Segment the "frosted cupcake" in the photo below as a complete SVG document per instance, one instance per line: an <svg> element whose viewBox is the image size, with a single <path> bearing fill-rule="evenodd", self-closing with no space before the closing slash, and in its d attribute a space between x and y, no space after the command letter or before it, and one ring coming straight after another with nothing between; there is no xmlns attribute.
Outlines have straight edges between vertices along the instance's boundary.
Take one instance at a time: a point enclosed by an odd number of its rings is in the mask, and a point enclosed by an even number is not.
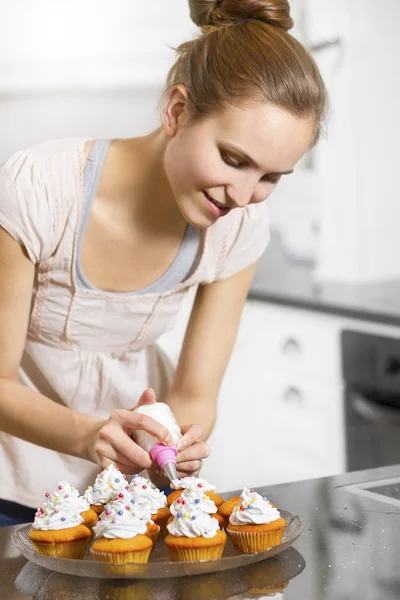
<svg viewBox="0 0 400 600"><path fill-rule="evenodd" d="M185 478L173 480L171 483L171 488L176 490L170 494L167 499L169 507L180 496L183 490L190 487L194 488L197 487L203 492L207 494L213 501L217 507L221 505L223 501L222 497L215 493L216 486L212 485L206 480L201 478L189 477L185 477Z"/></svg>
<svg viewBox="0 0 400 600"><path fill-rule="evenodd" d="M244 488L239 502L235 507L229 519L229 524L226 529L227 532L230 537L235 548L246 553L252 553L266 550L271 547L281 543L285 529L286 524L285 520L281 517L279 512L267 499L251 489Z"/></svg>
<svg viewBox="0 0 400 600"><path fill-rule="evenodd" d="M95 540L90 550L95 560L110 563L113 565L123 566L129 563L143 564L147 563L153 544L147 534L147 526L144 520L139 517L131 507L124 502L115 501L107 506L98 522L94 528Z"/></svg>
<svg viewBox="0 0 400 600"><path fill-rule="evenodd" d="M170 509L172 516L169 518L168 523L172 522L173 518L177 515L177 512L181 512L187 504L193 504L199 510L208 514L217 520L221 529L224 525L224 519L218 514L216 505L207 494L202 491L202 489L197 487L190 487L182 491L182 493L172 505Z"/></svg>
<svg viewBox="0 0 400 600"><path fill-rule="evenodd" d="M59 481L56 490L51 493L47 492L45 496L47 504L50 504L61 512L65 510L71 512L80 513L83 518L83 524L86 525L91 531L97 520L97 513L91 509L89 504L85 498L79 495L79 491L74 487L65 481Z"/></svg>
<svg viewBox="0 0 400 600"><path fill-rule="evenodd" d="M164 538L167 533L166 525L171 513L167 505L167 499L164 493L162 492L147 479L139 475L135 475L132 480L127 490L127 491L136 501L138 505L147 505L151 513L151 520L160 527L160 536Z"/></svg>
<svg viewBox="0 0 400 600"><path fill-rule="evenodd" d="M134 515L144 521L147 527L146 536L147 534L155 545L160 533L160 526L153 522L148 501L144 501L140 503L130 493L128 489L122 493L122 492L110 503L103 508L106 513L116 504L121 504L125 506L125 510L131 510Z"/></svg>
<svg viewBox="0 0 400 600"><path fill-rule="evenodd" d="M58 509L52 501L43 504L36 513L35 518L29 533L29 537L36 551L41 554L52 557L74 559L82 559L91 537L91 531L83 523L83 518L78 510L72 506L66 504Z"/></svg>
<svg viewBox="0 0 400 600"><path fill-rule="evenodd" d="M217 520L199 509L195 503L182 504L182 499L178 497L171 507L171 512L176 515L173 520L167 526L169 534L165 540L171 560L176 561L187 561L212 560L221 558L226 541L226 535L220 528Z"/></svg>
<svg viewBox="0 0 400 600"><path fill-rule="evenodd" d="M84 497L89 503L91 509L95 511L97 515L101 514L105 505L118 495L120 493L124 491L127 485L126 476L122 474L115 466L111 464L97 476L93 486L89 486L85 492Z"/></svg>

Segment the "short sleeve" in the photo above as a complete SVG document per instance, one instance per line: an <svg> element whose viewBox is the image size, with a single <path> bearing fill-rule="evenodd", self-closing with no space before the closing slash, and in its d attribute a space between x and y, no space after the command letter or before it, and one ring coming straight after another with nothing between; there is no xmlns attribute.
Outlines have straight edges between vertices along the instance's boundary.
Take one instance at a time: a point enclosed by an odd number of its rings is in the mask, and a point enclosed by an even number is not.
<svg viewBox="0 0 400 600"><path fill-rule="evenodd" d="M48 190L49 182L43 163L35 163L34 157L27 152L22 151L14 154L4 163L0 167L0 225L18 242L24 246L30 259L35 263L46 260L52 253L54 249L55 210L51 203L51 195Z"/></svg>
<svg viewBox="0 0 400 600"><path fill-rule="evenodd" d="M267 247L270 237L269 228L268 211L267 202L250 205L243 209L236 209L238 215L236 223L231 233L230 238L225 247L224 252L224 256L217 271L216 281L225 279L256 262L261 256Z"/></svg>

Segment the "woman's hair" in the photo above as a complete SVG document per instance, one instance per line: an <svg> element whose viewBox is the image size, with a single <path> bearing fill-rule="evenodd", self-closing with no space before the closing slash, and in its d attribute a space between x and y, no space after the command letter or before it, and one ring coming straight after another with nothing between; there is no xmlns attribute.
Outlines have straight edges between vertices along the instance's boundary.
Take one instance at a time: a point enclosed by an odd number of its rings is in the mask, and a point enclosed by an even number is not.
<svg viewBox="0 0 400 600"><path fill-rule="evenodd" d="M318 140L327 104L326 89L315 61L302 44L287 32L293 26L288 0L189 0L191 19L202 29L202 34L195 39L184 43L177 48L178 59L170 71L167 80L167 92L173 85L182 84L186 88L191 119L195 121L214 114L227 105L238 105L244 102L266 102L281 108L301 118L313 118L315 125L314 143Z"/></svg>

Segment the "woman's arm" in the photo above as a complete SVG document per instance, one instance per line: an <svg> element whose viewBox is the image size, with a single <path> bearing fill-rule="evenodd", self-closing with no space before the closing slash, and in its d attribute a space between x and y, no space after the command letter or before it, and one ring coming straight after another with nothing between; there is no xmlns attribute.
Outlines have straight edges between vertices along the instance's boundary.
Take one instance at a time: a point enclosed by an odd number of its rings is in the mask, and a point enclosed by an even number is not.
<svg viewBox="0 0 400 600"><path fill-rule="evenodd" d="M63 453L87 459L99 464L103 468L113 462L130 474L152 465L150 456L129 438L130 433L137 429L143 429L168 444L172 445L173 441L167 429L149 417L125 410L114 410L109 419L101 419L73 411L30 389L18 382L18 369L24 348L28 326L35 270L35 266L27 257L23 249L5 230L0 227L0 406L0 430L37 445Z"/></svg>
<svg viewBox="0 0 400 600"><path fill-rule="evenodd" d="M256 268L255 263L236 274L222 281L199 287L193 307L168 402L181 426L191 423L198 423L204 428L203 440L208 437L215 423L217 398L222 379L234 345L243 308ZM192 446L191 452L182 458L191 461L196 447Z"/></svg>

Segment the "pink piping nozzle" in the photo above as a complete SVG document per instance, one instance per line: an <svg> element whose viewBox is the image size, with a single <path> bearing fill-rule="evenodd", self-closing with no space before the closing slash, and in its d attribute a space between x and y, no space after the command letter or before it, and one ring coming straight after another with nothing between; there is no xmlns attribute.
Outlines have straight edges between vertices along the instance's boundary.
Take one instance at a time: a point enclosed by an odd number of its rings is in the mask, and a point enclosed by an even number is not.
<svg viewBox="0 0 400 600"><path fill-rule="evenodd" d="M176 464L176 457L178 453L177 449L175 445L171 446L167 446L161 443L157 443L152 447L150 451L150 455L152 459L160 468L164 468L165 464Z"/></svg>

